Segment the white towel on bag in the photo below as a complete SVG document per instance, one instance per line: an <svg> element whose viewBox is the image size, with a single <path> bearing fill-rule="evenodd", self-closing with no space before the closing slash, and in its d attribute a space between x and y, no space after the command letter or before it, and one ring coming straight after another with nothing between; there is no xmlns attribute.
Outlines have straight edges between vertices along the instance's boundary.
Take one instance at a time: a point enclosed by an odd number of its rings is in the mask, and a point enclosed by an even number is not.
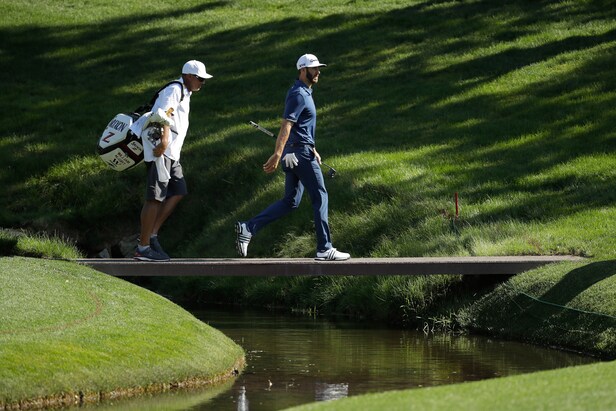
<svg viewBox="0 0 616 411"><path fill-rule="evenodd" d="M168 170L166 168L164 158L166 157L163 155L160 156L155 158L155 164L157 169L158 177L159 181L164 182L168 182L170 178L170 174Z"/></svg>
<svg viewBox="0 0 616 411"><path fill-rule="evenodd" d="M172 127L174 124L173 118L167 115L163 110L159 108L154 112L145 113L142 117L145 119L141 125L143 130L141 136L144 143L144 149L146 146L151 154L155 147L148 138L148 127L151 123L155 123ZM170 174L165 165L164 154L158 157L152 156L156 166L158 175L158 179L162 182L167 182L170 178Z"/></svg>

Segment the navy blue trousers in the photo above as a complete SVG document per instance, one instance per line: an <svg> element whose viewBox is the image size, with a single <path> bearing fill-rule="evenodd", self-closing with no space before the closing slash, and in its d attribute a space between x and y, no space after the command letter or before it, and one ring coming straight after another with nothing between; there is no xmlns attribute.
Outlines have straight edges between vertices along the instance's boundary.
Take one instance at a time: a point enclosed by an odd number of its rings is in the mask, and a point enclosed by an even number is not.
<svg viewBox="0 0 616 411"><path fill-rule="evenodd" d="M302 146L291 148L284 148L283 157L288 153L295 153L299 164L292 169L287 168L282 161L282 168L285 173L285 194L283 198L273 203L256 216L246 222L249 231L254 235L268 224L286 215L298 207L302 198L305 189L308 193L313 207L317 251L323 251L332 248L332 244L328 221L328 194L325 187L323 175L320 166L317 161L311 146Z"/></svg>

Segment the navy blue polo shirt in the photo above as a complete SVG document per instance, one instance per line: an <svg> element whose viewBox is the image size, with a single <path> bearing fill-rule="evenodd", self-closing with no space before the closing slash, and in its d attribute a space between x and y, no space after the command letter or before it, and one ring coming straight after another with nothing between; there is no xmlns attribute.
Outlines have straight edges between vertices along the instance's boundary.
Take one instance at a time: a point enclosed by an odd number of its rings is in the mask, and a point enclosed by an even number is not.
<svg viewBox="0 0 616 411"><path fill-rule="evenodd" d="M285 108L283 118L294 123L291 129L290 135L287 144L305 144L315 146L316 116L316 108L312 96L312 89L308 87L300 80L296 80L294 84L289 90L286 97Z"/></svg>

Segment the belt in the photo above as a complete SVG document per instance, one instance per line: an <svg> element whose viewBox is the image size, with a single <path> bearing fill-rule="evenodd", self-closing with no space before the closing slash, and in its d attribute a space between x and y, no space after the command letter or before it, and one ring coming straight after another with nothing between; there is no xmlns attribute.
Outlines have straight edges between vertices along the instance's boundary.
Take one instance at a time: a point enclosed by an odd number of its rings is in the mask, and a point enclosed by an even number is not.
<svg viewBox="0 0 616 411"><path fill-rule="evenodd" d="M293 148L300 147L308 146L312 148L314 148L314 145L310 144L302 143L287 143L286 146L289 147Z"/></svg>

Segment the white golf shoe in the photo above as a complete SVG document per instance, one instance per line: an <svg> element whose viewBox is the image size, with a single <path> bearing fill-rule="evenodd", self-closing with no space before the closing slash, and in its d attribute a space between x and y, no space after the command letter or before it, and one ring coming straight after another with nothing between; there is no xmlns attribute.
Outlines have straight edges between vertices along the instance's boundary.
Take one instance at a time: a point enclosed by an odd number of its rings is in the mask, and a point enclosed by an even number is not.
<svg viewBox="0 0 616 411"><path fill-rule="evenodd" d="M247 257L247 248L252 236L245 223L237 221L236 224L236 232L237 236L236 243L236 247L239 254L243 257Z"/></svg>
<svg viewBox="0 0 616 411"><path fill-rule="evenodd" d="M335 248L331 248L322 252L317 252L315 260L322 261L342 261L347 260L351 257L350 254L341 252Z"/></svg>

